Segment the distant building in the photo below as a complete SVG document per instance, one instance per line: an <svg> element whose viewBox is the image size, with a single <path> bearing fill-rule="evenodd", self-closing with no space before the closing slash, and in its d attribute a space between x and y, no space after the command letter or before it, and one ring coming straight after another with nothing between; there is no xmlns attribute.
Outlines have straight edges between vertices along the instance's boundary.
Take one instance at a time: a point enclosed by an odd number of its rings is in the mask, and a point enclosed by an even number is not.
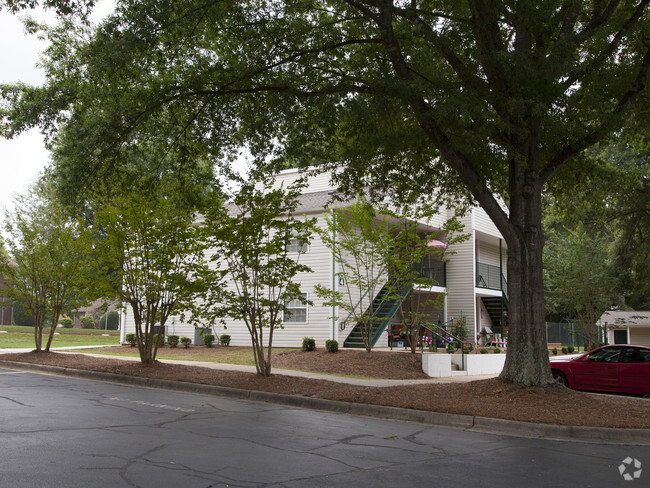
<svg viewBox="0 0 650 488"><path fill-rule="evenodd" d="M607 330L607 335L609 344L627 344L650 345L650 311L608 311L603 314L599 320L599 325Z"/></svg>

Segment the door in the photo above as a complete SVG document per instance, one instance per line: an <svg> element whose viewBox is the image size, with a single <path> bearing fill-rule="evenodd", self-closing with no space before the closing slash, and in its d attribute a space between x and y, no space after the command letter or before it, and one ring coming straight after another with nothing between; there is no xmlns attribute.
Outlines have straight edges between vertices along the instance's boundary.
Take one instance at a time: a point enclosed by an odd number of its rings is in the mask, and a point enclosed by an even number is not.
<svg viewBox="0 0 650 488"><path fill-rule="evenodd" d="M650 349L627 347L623 352L620 359L619 382L619 390L623 393L627 393L645 395L650 395Z"/></svg>
<svg viewBox="0 0 650 488"><path fill-rule="evenodd" d="M574 372L574 377L577 389L591 390L596 391L608 391L615 392L619 390L619 358L622 348L618 347L605 347L595 351L588 356L573 363L572 368Z"/></svg>
<svg viewBox="0 0 650 488"><path fill-rule="evenodd" d="M614 344L627 344L628 342L628 331L627 329L623 329L621 330L614 330Z"/></svg>

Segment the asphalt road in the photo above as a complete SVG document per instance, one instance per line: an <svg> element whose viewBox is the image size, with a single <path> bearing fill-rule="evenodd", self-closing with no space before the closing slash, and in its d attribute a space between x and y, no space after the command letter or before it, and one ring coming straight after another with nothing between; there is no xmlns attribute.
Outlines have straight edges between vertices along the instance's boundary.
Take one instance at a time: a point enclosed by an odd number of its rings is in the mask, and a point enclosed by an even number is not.
<svg viewBox="0 0 650 488"><path fill-rule="evenodd" d="M0 369L0 488L109 487L207 487L228 486L255 487L353 487L357 486L418 487L586 487L647 486L650 479L650 447L609 445L520 438L308 410L201 395L142 388ZM619 468L624 460L628 460L622 475Z"/></svg>

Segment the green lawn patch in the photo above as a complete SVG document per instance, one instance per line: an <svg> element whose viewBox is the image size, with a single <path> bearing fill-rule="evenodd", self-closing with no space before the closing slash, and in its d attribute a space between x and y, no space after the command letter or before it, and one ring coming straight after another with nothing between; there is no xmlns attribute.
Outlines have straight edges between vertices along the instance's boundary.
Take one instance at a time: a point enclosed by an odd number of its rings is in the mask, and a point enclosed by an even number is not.
<svg viewBox="0 0 650 488"><path fill-rule="evenodd" d="M66 329L62 328L57 328L58 335L55 335L51 347L68 347L85 346L108 345L115 345L119 343L119 331L110 331L83 329ZM1 330L8 332L4 333L0 333L0 351L5 348L35 348L34 335L34 331L32 327L13 326L2 326ZM50 329L44 329L43 334L43 346L45 346L47 339L49 335ZM105 333L109 333L109 338L101 335Z"/></svg>

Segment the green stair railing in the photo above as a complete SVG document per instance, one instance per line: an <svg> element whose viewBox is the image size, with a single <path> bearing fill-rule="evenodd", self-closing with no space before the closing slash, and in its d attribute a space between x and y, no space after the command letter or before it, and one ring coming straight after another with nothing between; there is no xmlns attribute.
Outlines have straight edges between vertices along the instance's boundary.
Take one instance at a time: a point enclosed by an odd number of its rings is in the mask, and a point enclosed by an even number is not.
<svg viewBox="0 0 650 488"><path fill-rule="evenodd" d="M371 319L365 324L356 324L344 342L344 347L353 348L361 348L365 347L363 337L372 334L371 343L374 346L377 342L398 310L400 305L411 290L410 286L403 287L399 294L387 297L388 285L382 288L373 301L373 314ZM361 330L362 326L366 330Z"/></svg>

